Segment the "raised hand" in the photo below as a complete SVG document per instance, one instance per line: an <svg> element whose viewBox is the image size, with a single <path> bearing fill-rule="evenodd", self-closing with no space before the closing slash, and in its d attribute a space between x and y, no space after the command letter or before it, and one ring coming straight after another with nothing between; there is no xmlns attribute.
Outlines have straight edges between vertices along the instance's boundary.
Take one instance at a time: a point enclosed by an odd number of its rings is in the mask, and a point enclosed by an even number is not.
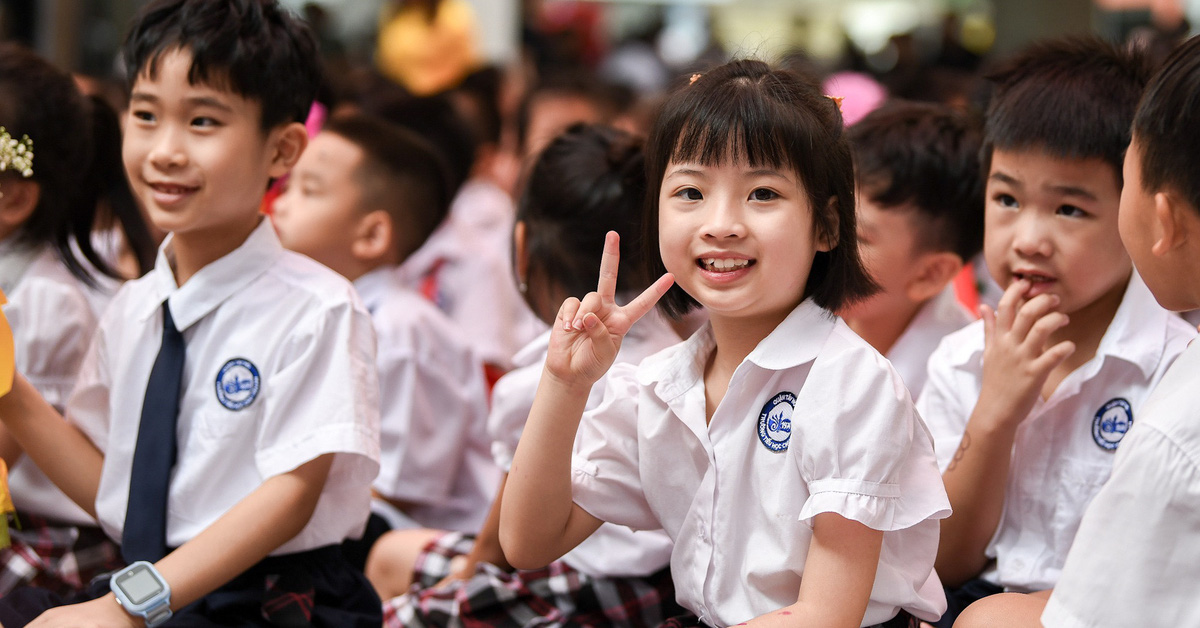
<svg viewBox="0 0 1200 628"><path fill-rule="evenodd" d="M568 384L585 384L589 386L600 379L612 364L624 336L635 323L652 309L673 283L673 276L668 273L661 277L637 297L624 306L618 305L615 300L619 260L619 235L611 231L606 236L597 290L586 295L582 301L573 297L567 299L560 308L552 330L546 368L551 375Z"/></svg>
<svg viewBox="0 0 1200 628"><path fill-rule="evenodd" d="M1068 323L1067 315L1055 310L1059 303L1057 295L1042 294L1029 299L1025 297L1030 287L1029 281L1017 280L1008 287L994 312L986 306L980 307L984 325L985 343L980 403L993 404L994 415L1014 424L1029 415L1051 371L1074 352L1074 343L1065 341L1049 346L1051 335Z"/></svg>

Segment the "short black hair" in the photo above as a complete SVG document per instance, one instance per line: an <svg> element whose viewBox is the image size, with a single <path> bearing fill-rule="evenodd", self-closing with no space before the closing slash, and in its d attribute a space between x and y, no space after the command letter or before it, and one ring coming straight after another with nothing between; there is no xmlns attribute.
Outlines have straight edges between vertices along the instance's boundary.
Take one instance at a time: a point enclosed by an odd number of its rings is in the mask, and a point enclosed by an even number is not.
<svg viewBox="0 0 1200 628"><path fill-rule="evenodd" d="M979 152L982 140L982 121L977 117L945 105L900 101L894 101L869 114L852 127L849 133L854 155L858 193L885 209L911 206L919 217L918 245L928 251L952 251L966 262L980 252L983 243L984 209L984 180L980 173Z"/></svg>
<svg viewBox="0 0 1200 628"><path fill-rule="evenodd" d="M798 175L812 208L814 230L834 245L829 252L816 252L803 297L811 297L820 306L832 312L879 290L862 265L857 246L852 155L839 108L834 100L824 95L816 79L786 70L776 70L758 60L736 60L717 67L672 94L664 104L647 142L646 159L649 192L643 230L645 253L652 276L666 272L658 251L658 194L667 166L674 161L714 165L745 160L752 166L765 165L792 170ZM676 285L658 303L672 317L680 316L698 304Z"/></svg>
<svg viewBox="0 0 1200 628"><path fill-rule="evenodd" d="M361 102L362 109L387 121L407 129L420 136L437 149L448 167L451 178L451 191L454 195L470 177L475 161L478 144L469 122L462 117L447 94L416 97L398 89L387 89L384 93L367 97Z"/></svg>
<svg viewBox="0 0 1200 628"><path fill-rule="evenodd" d="M528 283L558 286L570 295L581 298L595 289L607 231L616 231L621 237L617 292L622 293L643 289L648 283L643 260L636 245L646 189L642 141L625 132L601 125L574 124L548 144L533 163L518 205L517 219L526 225L526 253L529 263ZM542 290L526 290L527 295Z"/></svg>
<svg viewBox="0 0 1200 628"><path fill-rule="evenodd" d="M441 155L425 140L411 131L376 117L361 113L351 113L331 117L322 130L343 138L360 148L363 154L363 161L356 174L362 188L368 209L382 209L388 212L394 224L394 245L402 261L423 244L447 215L451 199L451 177Z"/></svg>
<svg viewBox="0 0 1200 628"><path fill-rule="evenodd" d="M990 169L993 150L1042 150L1051 156L1073 159L1101 159L1113 167L1117 183L1121 185L1123 159L1130 140L1130 125L1138 102L1152 72L1151 64L1144 54L1135 50L1119 48L1093 36L1076 36L1036 43L1024 49L987 76L996 89L988 109L981 159L985 172Z"/></svg>
<svg viewBox="0 0 1200 628"><path fill-rule="evenodd" d="M1200 211L1200 37L1192 37L1177 48L1167 59L1162 69L1150 83L1134 118L1133 127L1141 155L1141 177L1143 189L1151 194L1169 188L1182 195L1195 211Z"/></svg>
<svg viewBox="0 0 1200 628"><path fill-rule="evenodd" d="M617 89L601 80L592 72L585 68L574 68L569 70L560 70L542 77L537 83L524 94L516 112L516 138L519 150L526 151L527 135L532 123L531 119L534 103L539 99L545 97L574 98L587 102L595 108L601 121L610 121L619 111L619 94Z"/></svg>
<svg viewBox="0 0 1200 628"><path fill-rule="evenodd" d="M123 56L129 87L133 85L140 74L156 77L158 62L162 55L177 50L187 51L193 57L187 78L192 85L199 83L222 87L261 105L261 127L265 131L284 123L305 121L320 82L320 65L315 38L309 27L273 0L153 0L139 12L124 44Z"/></svg>

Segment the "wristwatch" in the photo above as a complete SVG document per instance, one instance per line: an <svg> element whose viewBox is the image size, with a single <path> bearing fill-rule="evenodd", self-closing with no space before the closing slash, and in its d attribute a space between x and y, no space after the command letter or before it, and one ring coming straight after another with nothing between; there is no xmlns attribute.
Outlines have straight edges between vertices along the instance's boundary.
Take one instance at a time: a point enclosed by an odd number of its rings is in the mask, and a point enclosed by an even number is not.
<svg viewBox="0 0 1200 628"><path fill-rule="evenodd" d="M150 562L136 561L110 577L110 587L122 607L132 615L143 617L148 628L153 628L167 621L173 615L170 605L171 590L167 582Z"/></svg>

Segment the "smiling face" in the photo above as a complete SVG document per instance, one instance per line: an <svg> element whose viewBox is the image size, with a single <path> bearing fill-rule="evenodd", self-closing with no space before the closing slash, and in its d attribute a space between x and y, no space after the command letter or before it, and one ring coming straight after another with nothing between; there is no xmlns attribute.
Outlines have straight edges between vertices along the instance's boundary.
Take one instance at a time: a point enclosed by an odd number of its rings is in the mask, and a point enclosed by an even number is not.
<svg viewBox="0 0 1200 628"><path fill-rule="evenodd" d="M673 274L678 285L707 309L714 323L723 318L758 319L772 329L801 302L815 253L830 249L814 235L813 213L805 190L794 172L768 167L752 167L744 163L707 166L691 163L670 163L659 190L658 208L660 253L667 270Z"/></svg>
<svg viewBox="0 0 1200 628"><path fill-rule="evenodd" d="M986 189L985 260L994 279L1004 288L1019 278L1032 283L1028 296L1051 292L1061 298L1059 310L1070 315L1100 310L1096 315L1112 317L1133 267L1120 241L1117 223L1121 190L1114 170L1102 159L1071 159L1055 157L1036 149L1017 151L994 150ZM1072 324L1080 318L1072 315Z"/></svg>
<svg viewBox="0 0 1200 628"><path fill-rule="evenodd" d="M124 164L134 193L145 206L151 222L161 230L174 232L177 246L189 242L228 242L233 233L243 236L259 221L258 208L270 178L284 175L289 164L280 161L277 146L286 126L281 126L265 134L261 128L260 105L228 90L204 84L189 85L187 77L192 59L190 51L176 50L164 53L159 59L155 77L144 71L133 84L123 143Z"/></svg>

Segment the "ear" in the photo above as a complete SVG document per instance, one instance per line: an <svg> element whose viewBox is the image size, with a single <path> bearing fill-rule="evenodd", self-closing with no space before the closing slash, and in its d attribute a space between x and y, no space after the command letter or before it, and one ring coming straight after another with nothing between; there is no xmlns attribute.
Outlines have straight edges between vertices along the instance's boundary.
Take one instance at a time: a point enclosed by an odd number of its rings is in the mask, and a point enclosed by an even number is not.
<svg viewBox="0 0 1200 628"><path fill-rule="evenodd" d="M529 261L528 259L526 233L526 223L523 221L516 221L513 232L514 262L514 267L518 282L523 285L527 283Z"/></svg>
<svg viewBox="0 0 1200 628"><path fill-rule="evenodd" d="M40 201L40 184L35 181L9 177L0 188L0 233L8 234L15 231L28 220Z"/></svg>
<svg viewBox="0 0 1200 628"><path fill-rule="evenodd" d="M957 254L945 251L921 253L918 262L919 270L906 286L906 295L911 301L921 303L937 295L950 283L963 267L963 260Z"/></svg>
<svg viewBox="0 0 1200 628"><path fill-rule="evenodd" d="M303 124L294 122L272 130L269 140L271 160L269 168L269 176L273 179L277 179L286 175L296 163L307 146L308 140L307 130Z"/></svg>
<svg viewBox="0 0 1200 628"><path fill-rule="evenodd" d="M1188 221L1186 216L1180 215L1180 211L1192 211L1182 204L1168 192L1161 191L1154 194L1154 241L1151 247L1151 252L1155 255L1160 257L1181 246L1187 242L1189 235L1194 236L1191 232L1195 229L1194 221Z"/></svg>
<svg viewBox="0 0 1200 628"><path fill-rule="evenodd" d="M385 210L376 210L363 215L357 223L355 235L351 245L351 253L356 259L366 262L376 262L394 254L394 226L390 215Z"/></svg>
<svg viewBox="0 0 1200 628"><path fill-rule="evenodd" d="M821 230L818 224L813 226L818 229L816 247L817 251L828 252L837 246L839 242L840 214L839 215L840 202L837 196L833 196L829 200L825 209L825 222L829 228Z"/></svg>

